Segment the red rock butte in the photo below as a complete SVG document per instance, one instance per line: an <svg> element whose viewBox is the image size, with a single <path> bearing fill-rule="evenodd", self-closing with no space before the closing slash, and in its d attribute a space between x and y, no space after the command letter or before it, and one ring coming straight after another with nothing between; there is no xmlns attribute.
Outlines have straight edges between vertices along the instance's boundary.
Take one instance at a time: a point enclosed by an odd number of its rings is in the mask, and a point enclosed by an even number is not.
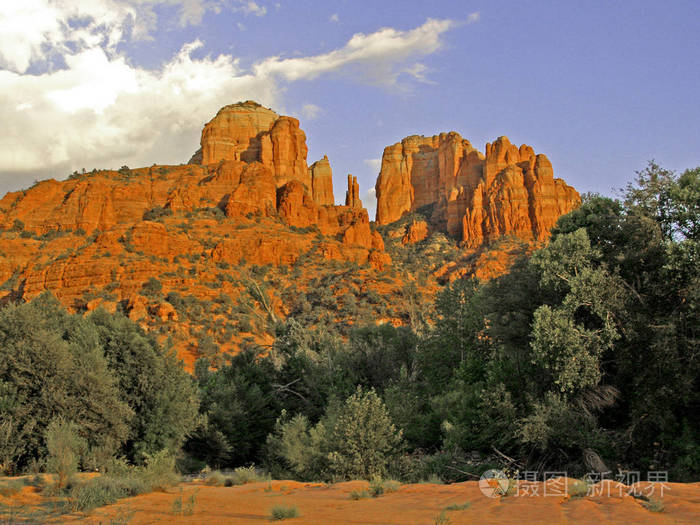
<svg viewBox="0 0 700 525"><path fill-rule="evenodd" d="M85 290L118 281L123 285L132 281L128 272L143 265L131 288L137 289L149 273L146 259L126 269L117 263L121 240L127 238L137 253L169 259L202 251L217 260L250 260L260 264L292 264L309 247L292 236L281 236L274 232L279 223L298 228L315 227L327 238L322 251L328 259L342 259L381 268L390 262L380 234L370 229L369 215L359 200L359 188L355 179L349 179L348 193L351 197L346 206L335 206L331 167L327 156L307 167L306 137L296 118L281 116L251 100L223 107L202 131L201 147L186 165L165 166L76 174L65 181L45 180L27 190L9 193L0 200L0 228L9 232L19 224L25 233L41 236L55 232L81 232L82 236L95 234L94 244L68 257L52 257L43 264L31 264L39 256L40 244L29 237L6 239L7 243L22 244L13 257L0 259L0 277L19 276L23 297L32 297L44 289L52 290L57 296L79 296ZM220 208L227 218L244 223L252 217L270 217L272 222L254 232L198 242L195 235L185 235L167 221L154 222L148 215L155 209L174 214ZM116 260L82 261L83 255L101 246ZM153 267L150 275L158 275Z"/></svg>
<svg viewBox="0 0 700 525"><path fill-rule="evenodd" d="M547 238L550 230L560 216L567 213L579 205L580 197L577 191L562 180L553 178L552 165L544 154L535 154L532 147L523 144L519 149L505 137L499 137L495 142L487 144L485 155L478 151L455 131L430 137L410 136L384 150L380 172L376 185L377 206L376 221L379 225L390 224L406 214L430 205L430 219L433 224L472 248L505 235L512 235L527 240L542 240Z"/></svg>

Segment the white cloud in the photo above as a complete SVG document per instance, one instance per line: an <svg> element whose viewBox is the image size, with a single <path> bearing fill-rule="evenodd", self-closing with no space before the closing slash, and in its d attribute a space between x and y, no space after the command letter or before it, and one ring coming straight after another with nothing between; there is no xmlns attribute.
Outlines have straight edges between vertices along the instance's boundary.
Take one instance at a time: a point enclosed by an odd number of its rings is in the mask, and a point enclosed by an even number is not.
<svg viewBox="0 0 700 525"><path fill-rule="evenodd" d="M291 58L271 57L255 65L254 70L256 76L276 76L289 81L301 79L312 79L322 74L340 70L344 68L354 68L358 77L373 84L384 85L395 85L399 75L404 71L398 66L415 57L429 55L442 47L441 35L456 25L452 20L428 19L424 24L412 30L403 31L392 28L383 28L371 34L357 33L343 47L321 55L299 58Z"/></svg>
<svg viewBox="0 0 700 525"><path fill-rule="evenodd" d="M334 13L329 17L329 21L331 22L338 23L339 21L339 17L338 13Z"/></svg>
<svg viewBox="0 0 700 525"><path fill-rule="evenodd" d="M307 119L313 119L317 117L322 113L322 109L316 105L311 103L307 103L302 106L301 113L302 116Z"/></svg>
<svg viewBox="0 0 700 525"><path fill-rule="evenodd" d="M374 173L375 175L378 174L381 168L381 164L382 160L381 158L374 158L372 159L364 159L364 164L368 166Z"/></svg>
<svg viewBox="0 0 700 525"><path fill-rule="evenodd" d="M245 13L250 14L257 16L264 16L267 11L266 7L261 6L254 1L244 1L242 6L237 9Z"/></svg>
<svg viewBox="0 0 700 525"><path fill-rule="evenodd" d="M92 0L88 11L73 11L74 1L24 0L23 8L2 8L0 21L0 154L0 191L28 186L34 178L61 177L76 169L143 165L184 162L197 147L202 126L223 105L252 98L267 106L281 106L285 83L300 79L311 79L326 73L351 69L362 79L380 84L395 84L397 76L411 69L411 62L440 48L442 34L455 24L448 20L429 20L420 27L407 31L385 28L370 34L356 34L342 47L325 54L295 58L269 57L244 70L237 58L227 55L193 58L193 52L204 45L198 40L184 45L179 52L159 68L152 70L136 66L115 49L119 42L138 34L145 38L156 21L145 19L140 30L129 17L138 9L156 4L156 0L118 2L111 0ZM221 6L216 2L203 0L162 0L179 8L180 22L194 23L202 12L197 6L213 11ZM33 64L45 64L47 47L60 58L60 66L44 67L42 72L24 73ZM14 44L4 31L24 24L29 20L36 20L35 31L10 33L20 38ZM310 102L301 108L305 118L313 118L322 110ZM80 27L68 30L66 25L76 12L83 12ZM423 70L413 64L413 77L418 78ZM39 13L41 6L49 8L50 16Z"/></svg>
<svg viewBox="0 0 700 525"><path fill-rule="evenodd" d="M467 24L469 24L474 23L479 21L481 15L479 11L477 11L469 14L467 18Z"/></svg>
<svg viewBox="0 0 700 525"><path fill-rule="evenodd" d="M14 0L0 2L0 67L22 73L26 71L33 62L45 60L47 55L72 53L78 50L99 46L111 53L115 51L116 45L127 37L133 39L150 38L150 34L158 25L156 8L164 6L176 8L178 23L181 27L200 24L207 11L219 12L228 6L233 11L260 16L266 14L266 8L250 0L195 0Z"/></svg>
<svg viewBox="0 0 700 525"><path fill-rule="evenodd" d="M131 163L146 165L155 162L185 162L187 154L174 144L183 133L190 137L189 149L195 150L200 128L221 106L236 100L245 100L253 92L262 104L272 105L278 102L275 85L240 70L236 59L223 55L216 58L193 59L190 54L203 44L197 41L187 45L160 70L150 71L130 66L123 57L111 59L98 47L67 57L68 69L38 75L21 75L7 71L0 71L0 120L7 124L0 131L0 171L31 171L51 167L73 169L98 165L107 167Z"/></svg>

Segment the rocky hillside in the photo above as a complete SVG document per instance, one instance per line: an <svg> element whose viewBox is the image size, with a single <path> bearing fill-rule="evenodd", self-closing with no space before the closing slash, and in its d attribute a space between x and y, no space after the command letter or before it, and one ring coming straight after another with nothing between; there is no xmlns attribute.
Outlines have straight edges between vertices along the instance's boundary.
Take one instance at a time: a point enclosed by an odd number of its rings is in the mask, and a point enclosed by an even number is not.
<svg viewBox="0 0 700 525"><path fill-rule="evenodd" d="M234 351L247 342L270 343L277 320L292 316L310 324L323 324L390 321L396 324L415 323L440 282L467 274L485 277L503 270L515 249L497 240L512 234L527 243L544 239L557 218L578 204L578 193L553 175L549 161L528 147L515 148L503 137L488 147L485 157L454 132L430 138L410 137L386 149L377 186L377 228L370 223L356 178L349 175L344 206L335 206L331 166L327 156L308 166L306 137L297 120L248 101L223 107L203 129L200 148L187 164L75 173L66 180L45 180L26 190L7 194L0 202L0 299L29 300L48 289L73 311L89 311L99 307L122 311L164 340L169 339L189 366L199 356Z"/></svg>

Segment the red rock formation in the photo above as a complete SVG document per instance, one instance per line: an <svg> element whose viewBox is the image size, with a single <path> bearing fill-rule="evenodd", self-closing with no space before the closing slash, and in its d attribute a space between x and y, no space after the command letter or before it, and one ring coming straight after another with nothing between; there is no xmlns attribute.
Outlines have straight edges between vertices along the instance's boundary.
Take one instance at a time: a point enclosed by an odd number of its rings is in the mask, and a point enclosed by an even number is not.
<svg viewBox="0 0 700 525"><path fill-rule="evenodd" d="M401 241L403 245L410 244L414 244L423 240L428 236L429 232L428 224L424 221L414 221L407 226L404 234Z"/></svg>
<svg viewBox="0 0 700 525"><path fill-rule="evenodd" d="M207 165L216 164L223 160L248 162L262 162L274 175L277 187L281 187L290 180L300 180L310 191L312 184L306 161L307 154L306 137L304 133L299 127L299 121L292 117L280 116L275 112L252 101L229 105L222 108L213 119L204 126L201 141L201 149L190 159L190 163Z"/></svg>
<svg viewBox="0 0 700 525"><path fill-rule="evenodd" d="M309 173L311 178L312 192L314 202L319 205L330 206L334 205L335 201L333 192L332 171L327 156L324 155L323 159L315 162L309 168Z"/></svg>
<svg viewBox="0 0 700 525"><path fill-rule="evenodd" d="M363 208L363 206L359 196L359 186L357 178L348 173L348 188L346 192L346 196L345 205L354 208Z"/></svg>
<svg viewBox="0 0 700 525"><path fill-rule="evenodd" d="M503 235L514 235L527 240L544 240L560 215L567 213L580 204L578 192L560 179L554 179L551 164L544 155L536 155L531 147L524 145L517 149L505 136L486 146L486 156L480 153L457 133L451 132L431 137L410 136L398 143L385 148L380 175L376 184L378 224L388 224L398 220L402 215L432 204L431 221L451 235L460 238L467 246L474 247Z"/></svg>

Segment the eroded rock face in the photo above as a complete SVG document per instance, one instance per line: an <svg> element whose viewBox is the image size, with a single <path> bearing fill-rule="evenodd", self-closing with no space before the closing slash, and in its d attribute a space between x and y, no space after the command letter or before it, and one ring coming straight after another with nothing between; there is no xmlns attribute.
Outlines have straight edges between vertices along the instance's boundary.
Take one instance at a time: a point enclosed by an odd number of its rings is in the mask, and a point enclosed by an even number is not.
<svg viewBox="0 0 700 525"><path fill-rule="evenodd" d="M316 204L324 206L333 206L335 202L333 191L332 170L327 155L320 160L315 162L309 167L309 173L311 178L312 192L313 199Z"/></svg>
<svg viewBox="0 0 700 525"><path fill-rule="evenodd" d="M354 208L363 208L363 206L359 196L359 186L357 178L348 173L348 188L346 192L346 196L345 205Z"/></svg>
<svg viewBox="0 0 700 525"><path fill-rule="evenodd" d="M562 180L554 178L551 164L545 155L536 155L530 146L522 145L519 149L505 137L498 138L494 143L486 145L486 155L482 154L454 131L431 137L410 136L384 150L381 171L375 187L377 198L377 223L381 225L393 223L406 213L415 211L428 205L432 206L431 221L449 234L462 240L466 246L474 247L504 235L512 235L529 240L544 240L558 218L580 204L580 197L577 191Z"/></svg>
<svg viewBox="0 0 700 525"><path fill-rule="evenodd" d="M311 191L311 178L306 161L307 155L306 136L299 126L299 121L293 117L283 116L252 101L247 101L223 107L212 120L205 125L202 133L201 148L190 160L191 164L211 165L224 161L260 162L273 173L278 188L290 180L299 180Z"/></svg>

